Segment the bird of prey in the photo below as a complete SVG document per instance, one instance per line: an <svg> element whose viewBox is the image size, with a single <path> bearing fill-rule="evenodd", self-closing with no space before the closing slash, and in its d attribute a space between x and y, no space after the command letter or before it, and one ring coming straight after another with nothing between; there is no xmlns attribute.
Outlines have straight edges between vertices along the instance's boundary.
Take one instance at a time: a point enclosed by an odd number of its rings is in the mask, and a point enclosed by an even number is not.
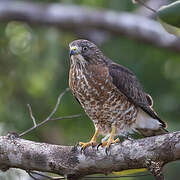
<svg viewBox="0 0 180 180"><path fill-rule="evenodd" d="M167 133L166 127L166 123L160 119L152 107L153 103L151 96L145 92L136 78L136 77L129 69L114 62L105 56L99 48L93 43L87 40L76 40L69 44L70 50L70 63L71 61L69 76L69 85L73 94L84 109L86 113L93 122L95 127L95 133L90 141L86 143L80 142L80 146L84 149L89 146L96 146L97 142L96 140L99 134L105 136L100 146L109 148L111 144L119 142L119 138L115 139L115 136L125 136L134 132L138 132L145 136L152 136Z"/></svg>

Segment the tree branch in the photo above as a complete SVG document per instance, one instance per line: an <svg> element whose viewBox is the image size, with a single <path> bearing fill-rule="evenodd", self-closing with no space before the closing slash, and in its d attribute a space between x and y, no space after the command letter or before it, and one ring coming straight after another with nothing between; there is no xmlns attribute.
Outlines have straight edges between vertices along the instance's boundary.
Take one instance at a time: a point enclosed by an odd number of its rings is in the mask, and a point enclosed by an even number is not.
<svg viewBox="0 0 180 180"><path fill-rule="evenodd" d="M137 168L147 168L153 171L158 175L158 168L160 169L167 163L180 159L180 132L176 132L168 134L141 139L131 141L127 140L121 143L111 146L110 153L109 155L106 155L104 147L97 150L98 149L89 147L85 151L81 152L81 148L79 147L65 146L55 145L43 143L39 143L18 138L16 135L10 134L7 136L0 136L0 170L6 170L14 167L29 170L34 170L48 172L52 172L61 175L70 179L77 179L84 176L99 173L108 174L114 171L119 171L123 170Z"/></svg>
<svg viewBox="0 0 180 180"><path fill-rule="evenodd" d="M95 29L104 30L109 32L115 35L124 35L137 40L141 40L152 44L155 46L175 51L180 52L180 39L179 39L173 35L168 34L162 27L159 23L155 21L139 15L128 13L122 12L120 13L107 10L97 9L91 9L89 8L70 5L56 4L57 3L47 4L41 4L29 2L13 1L0 1L0 21L6 21L6 22L14 20L20 21L24 21L31 24L51 25L58 26L60 29L68 31L81 31L84 29Z"/></svg>
<svg viewBox="0 0 180 180"><path fill-rule="evenodd" d="M33 127L30 128L20 134L19 133L19 137L21 137L25 135L35 129L43 125L49 121L56 120L69 119L81 117L81 114L71 115L72 116L67 116L52 118L53 116L56 112L60 104L62 98L65 94L67 92L71 89L67 88L59 95L59 96L57 100L57 102L54 108L47 118L39 123L37 125L36 120L33 114L32 109L30 105L31 104L27 104L29 110L30 116L33 122Z"/></svg>

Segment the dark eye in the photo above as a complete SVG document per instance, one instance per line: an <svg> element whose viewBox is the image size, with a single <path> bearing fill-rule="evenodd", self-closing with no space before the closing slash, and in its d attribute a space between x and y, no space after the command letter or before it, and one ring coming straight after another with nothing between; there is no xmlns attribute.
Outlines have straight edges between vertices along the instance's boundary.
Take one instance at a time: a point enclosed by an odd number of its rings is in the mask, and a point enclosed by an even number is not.
<svg viewBox="0 0 180 180"><path fill-rule="evenodd" d="M88 47L86 46L85 45L82 49L84 52L88 50Z"/></svg>

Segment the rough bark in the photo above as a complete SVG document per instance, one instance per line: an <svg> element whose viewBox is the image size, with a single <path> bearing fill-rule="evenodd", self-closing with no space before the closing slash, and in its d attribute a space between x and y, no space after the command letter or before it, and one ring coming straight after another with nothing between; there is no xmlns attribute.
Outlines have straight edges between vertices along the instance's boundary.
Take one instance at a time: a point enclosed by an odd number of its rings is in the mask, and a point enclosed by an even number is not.
<svg viewBox="0 0 180 180"><path fill-rule="evenodd" d="M180 39L174 36L167 33L158 22L136 14L121 12L120 13L112 11L99 9L92 9L84 7L70 5L56 4L55 3L49 4L41 4L29 2L13 1L8 1L0 0L0 21L4 21L6 22L14 20L20 21L24 21L31 24L51 25L58 26L61 30L74 31L79 32L83 30L87 31L96 29L109 32L115 35L124 35L134 39L141 40L152 44L155 46L175 51L180 52Z"/></svg>
<svg viewBox="0 0 180 180"><path fill-rule="evenodd" d="M180 159L180 132L176 132L163 135L130 141L131 140L126 140L121 143L115 144L117 145L112 145L108 155L106 153L104 148L96 149L91 147L87 148L84 152L81 152L81 147L65 146L48 144L35 142L27 140L21 139L11 134L7 136L0 136L0 170L6 170L14 167L29 170L34 170L57 173L66 177L69 179L77 179L86 175L94 174L99 173L108 174L114 171L119 171L128 169L139 168L147 168L157 177L161 175L161 169L166 163Z"/></svg>

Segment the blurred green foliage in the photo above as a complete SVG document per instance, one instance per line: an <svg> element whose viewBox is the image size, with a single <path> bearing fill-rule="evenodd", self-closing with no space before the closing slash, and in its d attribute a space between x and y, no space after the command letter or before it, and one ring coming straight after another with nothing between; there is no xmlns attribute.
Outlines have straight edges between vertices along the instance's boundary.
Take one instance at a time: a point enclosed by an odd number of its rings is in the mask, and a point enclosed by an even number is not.
<svg viewBox="0 0 180 180"><path fill-rule="evenodd" d="M28 112L26 104L31 104L34 115L39 122L46 118L54 107L58 96L68 85L69 60L68 49L68 44L73 40L77 39L77 35L72 33L64 32L57 28L48 26L32 26L25 23L12 21L8 23L1 23L0 34L0 121L0 131L4 136L9 131L15 131L19 133L27 129L33 125ZM137 76L146 91L151 94L154 100L154 107L161 117L167 121L170 132L180 130L180 61L180 55L167 50L159 49L147 44L130 40L126 37L116 36L112 36L109 40L100 47L106 56L119 63L131 69ZM94 129L93 124L85 114L82 108L69 91L63 98L55 117L82 113L84 115L78 119L69 119L57 121L53 121L33 131L24 137L24 138L33 140L58 144L73 145L79 141L86 141L92 136ZM137 6L132 4L131 1L107 0L61 0L57 1L47 0L37 0L40 2L61 2L70 4L85 5L93 7L104 8L115 10L133 11ZM177 179L178 167L180 164L177 162L167 166L164 171L168 179ZM151 176L145 179L153 179ZM130 180L131 178L125 178Z"/></svg>

